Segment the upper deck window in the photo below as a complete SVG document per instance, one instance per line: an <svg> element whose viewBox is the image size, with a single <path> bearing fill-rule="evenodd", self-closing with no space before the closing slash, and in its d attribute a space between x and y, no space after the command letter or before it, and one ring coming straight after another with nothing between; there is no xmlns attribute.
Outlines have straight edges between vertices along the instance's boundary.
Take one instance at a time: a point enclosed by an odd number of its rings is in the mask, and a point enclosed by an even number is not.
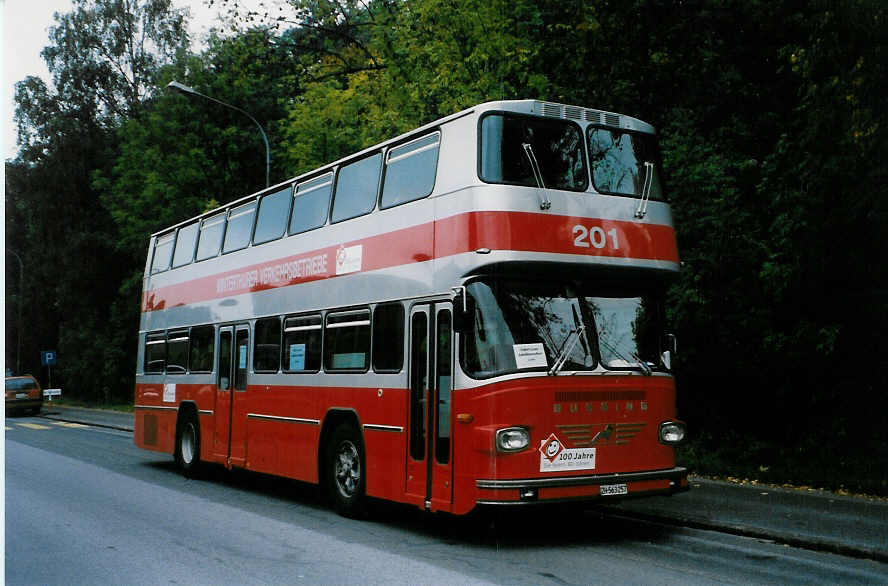
<svg viewBox="0 0 888 586"><path fill-rule="evenodd" d="M655 135L623 131L618 129L590 127L587 131L592 171L593 185L598 192L607 194L633 196L642 196L648 173L652 173L650 187L650 199L663 201L664 197L659 175L660 161Z"/></svg>
<svg viewBox="0 0 888 586"><path fill-rule="evenodd" d="M539 167L546 188L579 191L584 191L588 184L581 129L575 124L567 121L547 119L511 114L489 114L481 120L480 171L481 179L488 182L538 187L526 145L529 145Z"/></svg>
<svg viewBox="0 0 888 586"><path fill-rule="evenodd" d="M225 214L218 214L202 220L201 223L196 260L198 261L217 256L221 248L222 239L225 231Z"/></svg>
<svg viewBox="0 0 888 586"><path fill-rule="evenodd" d="M434 187L440 141L440 133L434 133L389 150L386 159L386 169L381 202L381 207L386 208L423 198L431 194Z"/></svg>
<svg viewBox="0 0 888 586"><path fill-rule="evenodd" d="M345 220L369 213L373 208L375 204L382 158L381 154L376 154L345 166L340 169L337 179L331 221L336 222Z"/></svg>
<svg viewBox="0 0 888 586"><path fill-rule="evenodd" d="M178 267L190 263L193 259L198 232L198 224L194 223L179 229L176 241L173 259L173 268Z"/></svg>
<svg viewBox="0 0 888 586"><path fill-rule="evenodd" d="M156 239L151 269L152 274L164 271L169 269L173 250L174 237L175 233L171 233L161 236Z"/></svg>
<svg viewBox="0 0 888 586"><path fill-rule="evenodd" d="M228 218L228 225L225 237L225 242L223 248L223 253L231 252L245 248L249 244L252 232L256 205L255 201L230 210Z"/></svg>
<svg viewBox="0 0 888 586"><path fill-rule="evenodd" d="M322 226L326 221L332 189L333 177L331 172L320 177L305 182L298 185L293 194L294 201L289 229L289 234L295 234L307 231Z"/></svg>
<svg viewBox="0 0 888 586"><path fill-rule="evenodd" d="M254 243L259 244L280 238L284 233L288 223L291 187L289 186L276 192L263 196L259 204L259 209L254 237Z"/></svg>

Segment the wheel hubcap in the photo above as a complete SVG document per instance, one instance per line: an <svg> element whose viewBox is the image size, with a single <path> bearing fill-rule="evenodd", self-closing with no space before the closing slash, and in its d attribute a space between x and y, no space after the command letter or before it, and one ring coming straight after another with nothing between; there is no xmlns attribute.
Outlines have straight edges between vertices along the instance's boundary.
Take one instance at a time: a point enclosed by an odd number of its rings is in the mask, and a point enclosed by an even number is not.
<svg viewBox="0 0 888 586"><path fill-rule="evenodd" d="M360 480L360 461L358 451L355 445L349 441L344 441L339 444L334 461L335 470L334 471L337 488L341 495L347 498L353 497L357 490Z"/></svg>
<svg viewBox="0 0 888 586"><path fill-rule="evenodd" d="M189 464L193 461L195 449L195 431L193 425L188 423L183 430L181 442L181 456L184 463Z"/></svg>

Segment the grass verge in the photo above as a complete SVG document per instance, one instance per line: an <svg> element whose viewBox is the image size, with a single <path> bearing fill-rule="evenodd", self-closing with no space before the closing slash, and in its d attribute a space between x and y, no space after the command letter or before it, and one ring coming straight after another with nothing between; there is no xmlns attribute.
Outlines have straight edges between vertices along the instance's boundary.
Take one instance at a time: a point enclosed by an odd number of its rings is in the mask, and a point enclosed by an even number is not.
<svg viewBox="0 0 888 586"><path fill-rule="evenodd" d="M862 446L852 449L834 444L817 445L810 442L789 446L779 446L766 442L730 434L717 437L708 433L702 433L679 448L677 454L677 463L688 468L693 474L732 481L744 481L798 488L811 488L827 490L841 494L867 495L888 497L888 474L879 455L885 450L883 446Z"/></svg>

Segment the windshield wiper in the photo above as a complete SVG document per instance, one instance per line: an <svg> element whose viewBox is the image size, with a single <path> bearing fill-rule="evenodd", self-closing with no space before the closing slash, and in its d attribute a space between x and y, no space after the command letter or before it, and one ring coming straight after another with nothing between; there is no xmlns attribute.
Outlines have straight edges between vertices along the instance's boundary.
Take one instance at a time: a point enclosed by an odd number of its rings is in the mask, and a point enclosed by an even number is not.
<svg viewBox="0 0 888 586"><path fill-rule="evenodd" d="M551 377L558 373L563 366L567 359L567 358L579 341L585 329L585 325L580 325L578 328L570 332L562 345L562 348L555 362L552 367L548 372Z"/></svg>
<svg viewBox="0 0 888 586"><path fill-rule="evenodd" d="M546 188L544 184L543 177L536 158L531 144L527 143L522 143L522 146L530 163L533 174L538 187L541 191L541 199L540 208L544 210L550 209L551 205Z"/></svg>
<svg viewBox="0 0 888 586"><path fill-rule="evenodd" d="M599 344L603 346L614 355L628 364L632 366L632 362L624 355L613 346L605 340L603 336L599 336ZM650 365L640 357L636 352L630 355L635 361L637 365L645 376L652 376L653 371Z"/></svg>
<svg viewBox="0 0 888 586"><path fill-rule="evenodd" d="M590 349L589 342L584 332L578 336L584 352L584 358L590 356ZM571 305L572 312L573 316L574 324L577 329L581 328L581 325L579 317L577 313L577 308L575 305Z"/></svg>
<svg viewBox="0 0 888 586"><path fill-rule="evenodd" d="M644 162L645 174L641 197L637 208L635 212L635 217L641 219L646 215L653 180L654 164L650 162Z"/></svg>
<svg viewBox="0 0 888 586"><path fill-rule="evenodd" d="M645 376L652 376L653 371L650 365L645 361L637 354L633 352L632 357L635 360Z"/></svg>

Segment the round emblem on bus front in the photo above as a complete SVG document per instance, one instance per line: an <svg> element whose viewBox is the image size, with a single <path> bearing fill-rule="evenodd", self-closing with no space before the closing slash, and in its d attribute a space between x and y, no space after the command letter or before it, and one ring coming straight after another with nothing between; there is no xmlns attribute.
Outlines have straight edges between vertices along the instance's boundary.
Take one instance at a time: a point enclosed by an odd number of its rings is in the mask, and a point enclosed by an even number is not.
<svg viewBox="0 0 888 586"><path fill-rule="evenodd" d="M562 445L553 432L547 439L542 442L539 450L544 457L551 461L555 459L562 449Z"/></svg>

